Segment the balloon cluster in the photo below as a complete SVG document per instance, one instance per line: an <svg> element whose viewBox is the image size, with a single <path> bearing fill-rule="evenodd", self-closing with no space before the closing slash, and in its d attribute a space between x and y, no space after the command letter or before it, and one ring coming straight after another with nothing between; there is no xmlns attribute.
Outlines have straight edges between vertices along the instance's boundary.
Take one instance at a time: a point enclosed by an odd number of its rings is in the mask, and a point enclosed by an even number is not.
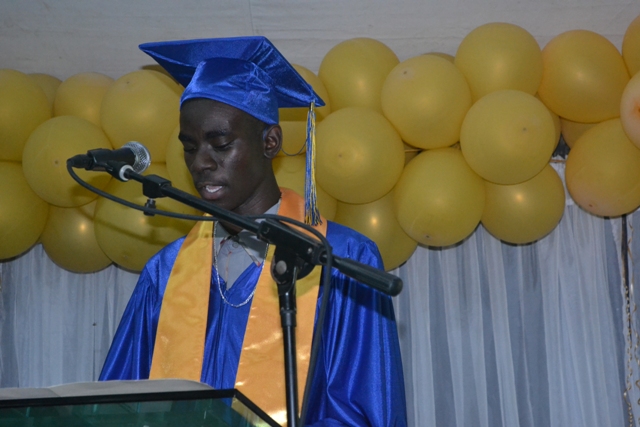
<svg viewBox="0 0 640 427"><path fill-rule="evenodd" d="M27 75L14 70L0 70L0 183L0 259L8 259L19 255L39 241L51 259L65 269L80 273L97 271L113 263L133 271L140 271L147 259L165 245L189 231L193 223L165 217L151 217L103 198L79 186L67 172L66 159L96 148L117 149L132 139L143 143L156 161L147 172L169 177L170 166L165 161L169 140L177 126L179 97L183 89L167 76L156 71L142 70L130 73L116 80L98 73L80 73L62 82L51 76L41 74ZM134 203L144 204L146 200L138 184L112 180L108 174L78 170L78 175L91 185ZM159 199L157 208L188 214L197 214L195 210L169 200ZM184 176L176 176L176 186L195 192Z"/></svg>
<svg viewBox="0 0 640 427"><path fill-rule="evenodd" d="M491 23L476 28L463 39L454 57L439 52L419 55L400 62L385 44L366 38L348 40L334 47L321 62L318 76L329 94L331 113L318 124L318 184L339 202L335 219L365 233L378 243L388 269L401 264L418 244L438 247L456 244L472 233L479 223L501 241L524 245L544 237L557 225L565 209L565 187L550 161L562 136L572 148L566 160L566 183L573 200L587 211L600 216L619 216L640 207L640 63L640 16L626 30L622 54L606 38L589 31L577 30L560 34L541 49L533 36L521 27L506 23ZM413 153L401 167L401 151Z"/></svg>
<svg viewBox="0 0 640 427"><path fill-rule="evenodd" d="M573 200L587 211L599 216L619 216L640 207L640 16L626 30L621 53L604 37L584 29L561 33L541 49L533 36L521 27L506 23L491 23L476 28L463 39L455 56L434 52L400 61L388 46L370 38L356 38L339 43L324 56L317 75L302 66L293 65L327 103L317 110L317 163L318 203L322 215L364 233L378 244L387 270L397 267L409 258L418 245L442 247L455 244L466 238L481 223L494 236L508 243L525 244L542 238L557 225L565 209L565 187L549 161L561 138L571 148L566 160L565 183ZM0 260L18 256L39 240L51 258L62 267L77 272L97 271L112 262L138 272L151 254L170 241L187 232L190 222L146 216L84 191L66 174L65 159L93 148L118 148L133 139L147 146L154 162L149 172L166 176L179 188L196 194L183 161L178 135L178 103L182 88L164 73L141 69L114 80L98 73L81 73L62 82L44 74L26 75L14 70L0 70L0 198L4 201L0 206ZM304 193L306 109L281 109L280 114L284 137L283 153L273 162L278 184ZM135 184L117 182L106 175L87 172L78 174L93 185L131 201L144 204L144 197ZM188 208L160 199L158 207L176 212L195 213Z"/></svg>

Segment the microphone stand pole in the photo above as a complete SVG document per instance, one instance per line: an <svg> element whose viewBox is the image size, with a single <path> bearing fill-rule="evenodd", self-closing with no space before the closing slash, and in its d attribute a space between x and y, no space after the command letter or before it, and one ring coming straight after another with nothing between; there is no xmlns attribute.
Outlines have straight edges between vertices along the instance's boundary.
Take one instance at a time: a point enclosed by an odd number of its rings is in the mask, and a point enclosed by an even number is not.
<svg viewBox="0 0 640 427"><path fill-rule="evenodd" d="M298 396L297 363L295 332L296 324L296 302L295 285L297 277L303 278L313 269L313 265L306 263L285 247L278 246L275 251L272 266L272 275L277 284L284 346L284 358L287 417L287 426L298 426L300 421L298 414ZM300 270L306 268L305 272Z"/></svg>

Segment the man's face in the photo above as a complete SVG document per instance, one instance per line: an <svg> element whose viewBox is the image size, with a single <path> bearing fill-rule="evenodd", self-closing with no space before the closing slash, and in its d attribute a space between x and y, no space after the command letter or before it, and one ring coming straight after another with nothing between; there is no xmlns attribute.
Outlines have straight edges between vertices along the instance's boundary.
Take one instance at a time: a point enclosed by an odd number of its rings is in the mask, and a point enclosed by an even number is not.
<svg viewBox="0 0 640 427"><path fill-rule="evenodd" d="M207 99L193 99L184 103L181 110L179 138L183 145L185 162L192 176L195 186L202 198L220 207L242 214L260 214L270 206L263 208L265 198L270 193L265 189L269 182L268 177L273 174L271 167L271 155L266 147L263 137L265 125L251 116L229 105Z"/></svg>

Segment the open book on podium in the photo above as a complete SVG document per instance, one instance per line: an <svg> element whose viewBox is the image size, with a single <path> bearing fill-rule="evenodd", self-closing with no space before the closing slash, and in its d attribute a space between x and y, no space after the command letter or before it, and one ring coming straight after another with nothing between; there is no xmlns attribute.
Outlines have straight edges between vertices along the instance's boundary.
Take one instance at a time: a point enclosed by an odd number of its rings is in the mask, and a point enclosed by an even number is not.
<svg viewBox="0 0 640 427"><path fill-rule="evenodd" d="M96 426L120 427L124 426L139 427L189 426L216 427L281 427L276 422L237 390L216 390L203 383L185 380L140 380L136 381L111 381L68 384L46 388L0 388L0 427L29 426L65 427Z"/></svg>

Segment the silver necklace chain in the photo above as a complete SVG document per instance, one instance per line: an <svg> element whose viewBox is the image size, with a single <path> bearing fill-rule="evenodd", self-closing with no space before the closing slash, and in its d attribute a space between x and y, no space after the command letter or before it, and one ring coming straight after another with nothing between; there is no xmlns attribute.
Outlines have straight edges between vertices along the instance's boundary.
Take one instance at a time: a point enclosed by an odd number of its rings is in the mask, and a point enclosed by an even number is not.
<svg viewBox="0 0 640 427"><path fill-rule="evenodd" d="M215 248L215 233L217 222L214 222L213 237L214 235L213 260L213 264L215 272L216 281L219 293L224 303L232 307L237 308L241 307L247 304L253 297L255 293L257 287L257 283L253 290L247 298L246 300L238 304L234 304L227 300L222 289L222 286L218 270L217 259L217 252ZM269 243L267 245L264 258L262 262L261 270L260 275L261 275L264 268L269 247Z"/></svg>

